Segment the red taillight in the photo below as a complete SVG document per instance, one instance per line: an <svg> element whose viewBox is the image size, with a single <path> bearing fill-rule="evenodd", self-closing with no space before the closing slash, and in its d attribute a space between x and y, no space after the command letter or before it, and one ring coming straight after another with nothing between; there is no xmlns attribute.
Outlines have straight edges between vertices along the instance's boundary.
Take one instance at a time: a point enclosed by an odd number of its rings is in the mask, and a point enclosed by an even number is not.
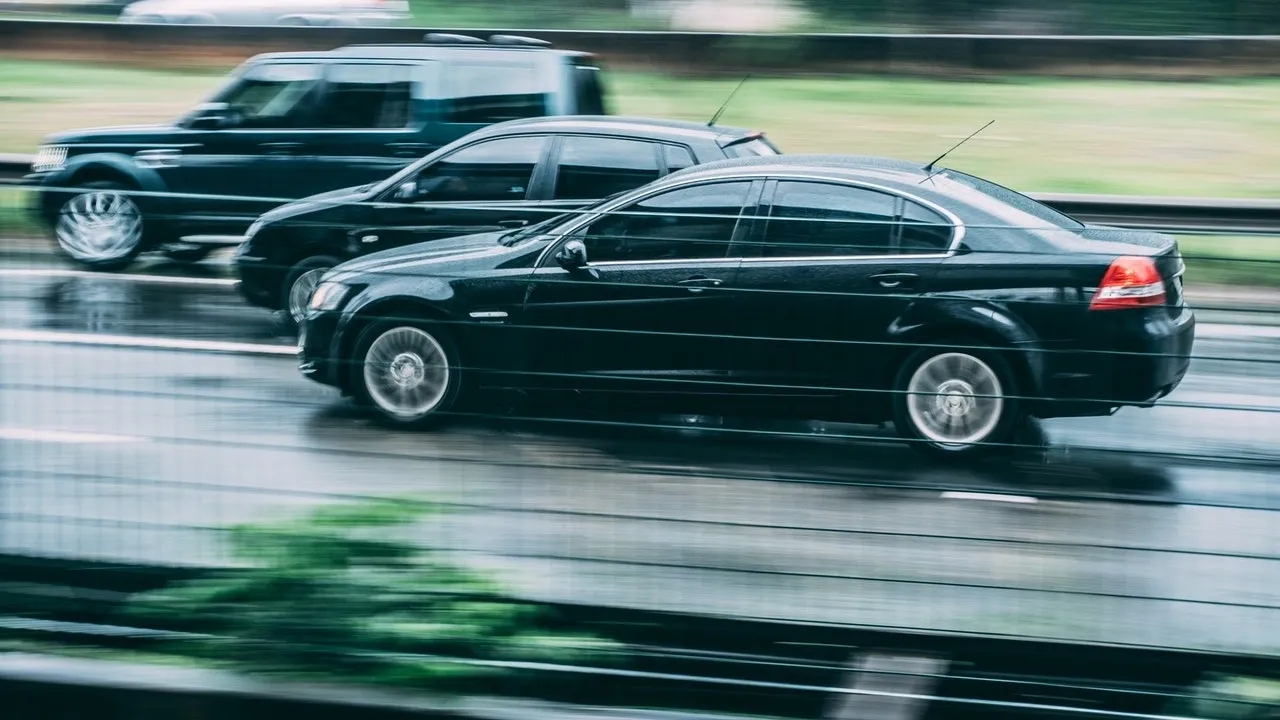
<svg viewBox="0 0 1280 720"><path fill-rule="evenodd" d="M1090 310L1106 310L1163 305L1166 301L1166 293L1164 283L1153 260L1145 257L1125 256L1117 259L1111 264L1095 294L1090 306Z"/></svg>

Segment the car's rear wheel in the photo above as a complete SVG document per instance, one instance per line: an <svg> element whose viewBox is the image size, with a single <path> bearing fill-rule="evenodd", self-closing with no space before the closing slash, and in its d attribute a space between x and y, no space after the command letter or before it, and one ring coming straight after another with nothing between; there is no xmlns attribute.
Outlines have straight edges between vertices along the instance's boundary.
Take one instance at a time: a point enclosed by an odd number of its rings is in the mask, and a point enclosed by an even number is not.
<svg viewBox="0 0 1280 720"><path fill-rule="evenodd" d="M69 259L90 269L106 271L121 269L131 263L143 249L145 224L142 213L124 185L109 181L94 181L82 184L75 193L63 203L54 227L54 234L60 249Z"/></svg>
<svg viewBox="0 0 1280 720"><path fill-rule="evenodd" d="M422 428L437 424L457 403L462 380L456 345L443 329L432 325L407 323L403 321L382 321L374 324L360 334L351 365L351 383L358 401L372 409L378 420L393 427Z"/></svg>
<svg viewBox="0 0 1280 720"><path fill-rule="evenodd" d="M285 312L285 320L291 329L297 329L305 315L311 295L318 286L323 275L341 262L339 259L327 256L313 256L300 261L289 270L282 285L280 306Z"/></svg>
<svg viewBox="0 0 1280 720"><path fill-rule="evenodd" d="M1021 415L1016 378L1008 363L997 351L962 346L953 348L922 348L911 355L900 369L894 385L894 420L898 433L916 449L929 455L953 457L973 457L1009 448Z"/></svg>

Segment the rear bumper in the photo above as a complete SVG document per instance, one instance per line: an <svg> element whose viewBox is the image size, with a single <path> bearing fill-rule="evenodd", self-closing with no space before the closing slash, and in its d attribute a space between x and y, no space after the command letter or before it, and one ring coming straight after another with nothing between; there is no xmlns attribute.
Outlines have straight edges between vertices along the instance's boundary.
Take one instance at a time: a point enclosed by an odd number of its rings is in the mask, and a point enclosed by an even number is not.
<svg viewBox="0 0 1280 720"><path fill-rule="evenodd" d="M1111 311L1099 314L1096 328L1091 328L1092 339L1083 352L1051 353L1046 363L1047 375L1044 395L1047 399L1039 404L1034 413L1040 417L1057 417L1109 415L1122 407L1151 407L1178 387L1188 371L1195 338L1195 316L1189 308L1182 306L1173 311L1163 308L1146 311Z"/></svg>

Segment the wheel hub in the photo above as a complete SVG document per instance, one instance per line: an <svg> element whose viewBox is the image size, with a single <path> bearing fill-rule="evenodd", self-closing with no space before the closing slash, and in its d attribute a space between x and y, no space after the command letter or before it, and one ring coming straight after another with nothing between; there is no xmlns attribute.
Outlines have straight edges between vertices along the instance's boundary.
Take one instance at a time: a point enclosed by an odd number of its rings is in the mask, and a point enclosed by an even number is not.
<svg viewBox="0 0 1280 720"><path fill-rule="evenodd" d="M952 380L942 384L938 389L935 401L937 409L951 417L961 417L967 414L974 408L974 391L971 385L961 380Z"/></svg>
<svg viewBox="0 0 1280 720"><path fill-rule="evenodd" d="M411 389L421 384L425 376L426 365L423 359L415 353L409 352L404 352L397 355L392 361L390 367L391 376L396 385L406 389Z"/></svg>

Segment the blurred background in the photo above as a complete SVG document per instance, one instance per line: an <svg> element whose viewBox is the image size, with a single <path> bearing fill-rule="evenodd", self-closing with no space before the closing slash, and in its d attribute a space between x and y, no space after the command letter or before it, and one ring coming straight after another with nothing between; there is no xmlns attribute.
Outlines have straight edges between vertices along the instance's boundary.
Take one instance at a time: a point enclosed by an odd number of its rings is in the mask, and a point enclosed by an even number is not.
<svg viewBox="0 0 1280 720"><path fill-rule="evenodd" d="M1280 108L1280 24L1276 0L414 0L144 0L140 2L0 2L0 205L0 684L20 717L260 716L278 712L530 716L883 718L1120 717L1280 718ZM719 418L629 417L599 421L477 417L430 436L385 431L296 374L293 337L236 297L225 252L198 266L148 262L121 275L84 272L57 259L20 180L48 134L81 128L170 122L210 95L239 63L257 52L333 48L353 42L415 42L423 29L529 34L601 56L613 114L707 121L748 73L720 122L764 131L785 152L863 153L927 162L994 118L995 124L948 157L948 165L1055 202L1174 233L1187 263L1186 293L1202 326L1188 381L1157 408L1039 424L1012 460L957 468L915 457L878 428L740 423Z"/></svg>

